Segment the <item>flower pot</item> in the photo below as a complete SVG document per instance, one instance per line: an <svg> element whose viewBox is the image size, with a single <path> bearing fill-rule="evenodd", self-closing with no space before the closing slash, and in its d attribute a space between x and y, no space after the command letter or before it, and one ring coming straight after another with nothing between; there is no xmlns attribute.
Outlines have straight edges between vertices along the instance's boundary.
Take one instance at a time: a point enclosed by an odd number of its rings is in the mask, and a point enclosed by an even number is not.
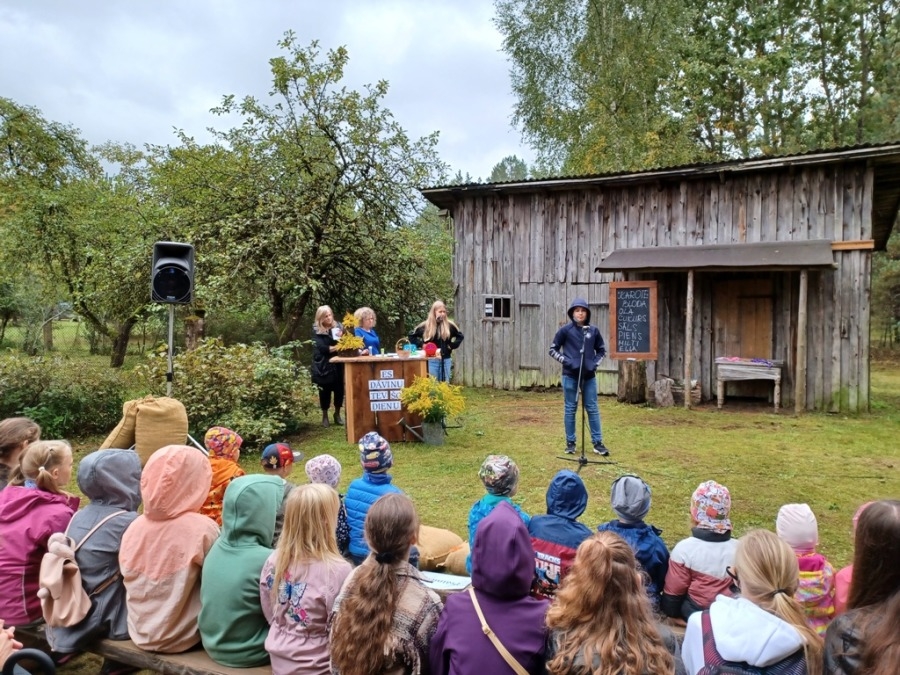
<svg viewBox="0 0 900 675"><path fill-rule="evenodd" d="M422 434L424 443L430 445L443 445L445 434L443 426L441 422L422 422Z"/></svg>
<svg viewBox="0 0 900 675"><path fill-rule="evenodd" d="M351 358L359 356L359 349L347 349L345 350L338 350L336 353L338 357L345 358Z"/></svg>

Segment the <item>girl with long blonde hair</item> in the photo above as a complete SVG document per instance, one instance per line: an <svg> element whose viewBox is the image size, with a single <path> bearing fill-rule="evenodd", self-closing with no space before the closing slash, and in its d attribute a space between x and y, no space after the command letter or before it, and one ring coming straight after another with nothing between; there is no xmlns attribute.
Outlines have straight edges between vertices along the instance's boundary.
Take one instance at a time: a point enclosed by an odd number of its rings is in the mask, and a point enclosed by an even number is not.
<svg viewBox="0 0 900 675"><path fill-rule="evenodd" d="M67 442L59 440L31 442L21 454L19 466L15 470L9 485L0 492L0 566L0 616L11 625L26 625L42 619L41 603L38 597L38 571L51 534L65 531L80 502L78 498L66 493L65 488L72 478L73 451Z"/></svg>
<svg viewBox="0 0 900 675"><path fill-rule="evenodd" d="M417 570L407 562L412 545L416 544L419 522L413 503L405 494L391 493L379 498L368 511L365 523L365 535L371 554L352 572L335 604L333 621L330 632L331 642L332 674L341 675L378 675L384 673L403 673L411 675L427 672L429 643L436 629L442 603L436 594L424 586Z"/></svg>
<svg viewBox="0 0 900 675"><path fill-rule="evenodd" d="M429 361L429 372L431 376L443 381L450 381L452 373L452 365L451 352L459 347L463 340L464 336L455 323L449 319L446 307L443 301L437 300L432 305L425 321L419 324L408 337L409 341L419 349L423 349L428 342L434 344L437 350L435 354L441 358Z"/></svg>
<svg viewBox="0 0 900 675"><path fill-rule="evenodd" d="M335 536L340 500L334 489L324 484L306 484L295 487L289 494L285 505L284 526L277 547L263 566L260 581L260 603L270 627L265 646L271 657L273 675L301 672L312 674L329 672L328 624L333 604L344 581L353 567L339 555Z"/></svg>
<svg viewBox="0 0 900 675"><path fill-rule="evenodd" d="M740 597L732 598L720 595L706 611L693 613L689 618L682 649L682 654L688 674L697 673L703 666L711 663L705 639L711 641L717 663L731 662L764 668L777 665L783 675L822 675L823 641L808 624L802 607L794 597L799 585L799 570L793 550L774 533L756 528L739 539L734 562L729 572L740 591Z"/></svg>
<svg viewBox="0 0 900 675"><path fill-rule="evenodd" d="M677 650L677 645L671 633L656 623L633 551L623 539L613 532L603 531L592 535L579 545L573 564L556 595L547 615L547 625L551 632L547 668L551 675L600 675L604 674L629 675L676 673L676 660L672 652Z"/></svg>

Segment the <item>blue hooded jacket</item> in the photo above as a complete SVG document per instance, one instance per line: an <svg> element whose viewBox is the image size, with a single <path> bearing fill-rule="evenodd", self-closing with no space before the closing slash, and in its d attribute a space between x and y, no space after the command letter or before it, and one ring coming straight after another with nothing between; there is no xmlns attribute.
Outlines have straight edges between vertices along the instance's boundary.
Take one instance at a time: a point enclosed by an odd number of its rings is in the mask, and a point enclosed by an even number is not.
<svg viewBox="0 0 900 675"><path fill-rule="evenodd" d="M586 301L581 298L574 298L567 312L570 321L558 330L549 349L549 354L563 365L563 376L579 378L579 369L582 364L582 346L584 356L582 378L587 379L594 378L597 367L606 353L605 343L597 328L590 325L591 311ZM579 307L586 309L587 313L584 325L580 326L576 323L573 317L574 310Z"/></svg>
<svg viewBox="0 0 900 675"><path fill-rule="evenodd" d="M560 582L571 566L578 546L593 533L590 529L576 520L587 509L588 493L582 480L574 471L561 470L552 479L546 494L547 514L532 517L528 528L535 554L535 578L531 593L537 597L552 598Z"/></svg>
<svg viewBox="0 0 900 675"><path fill-rule="evenodd" d="M601 524L597 527L597 531L611 531L622 537L632 549L638 562L647 576L645 580L647 591L654 609L659 607L660 599L664 586L669 564L670 553L660 535L662 531L654 526L641 521L636 523L625 523L617 519Z"/></svg>

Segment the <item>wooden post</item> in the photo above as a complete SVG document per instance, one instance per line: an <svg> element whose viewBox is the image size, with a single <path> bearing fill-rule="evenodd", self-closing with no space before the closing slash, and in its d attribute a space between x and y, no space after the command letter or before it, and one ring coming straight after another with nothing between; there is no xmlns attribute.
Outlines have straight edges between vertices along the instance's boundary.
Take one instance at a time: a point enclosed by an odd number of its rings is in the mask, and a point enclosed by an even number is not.
<svg viewBox="0 0 900 675"><path fill-rule="evenodd" d="M807 385L807 313L808 281L808 270L804 269L800 271L800 279L798 305L798 318L795 389L794 395L795 401L795 413L799 414L806 409Z"/></svg>
<svg viewBox="0 0 900 675"><path fill-rule="evenodd" d="M635 404L645 403L647 399L646 393L647 387L646 362L629 359L619 361L619 371L617 401Z"/></svg>
<svg viewBox="0 0 900 675"><path fill-rule="evenodd" d="M694 270L688 270L687 285L686 310L684 372L684 408L691 409L691 393L692 389L691 380L692 366L691 368L692 354L693 330L693 309L694 287Z"/></svg>

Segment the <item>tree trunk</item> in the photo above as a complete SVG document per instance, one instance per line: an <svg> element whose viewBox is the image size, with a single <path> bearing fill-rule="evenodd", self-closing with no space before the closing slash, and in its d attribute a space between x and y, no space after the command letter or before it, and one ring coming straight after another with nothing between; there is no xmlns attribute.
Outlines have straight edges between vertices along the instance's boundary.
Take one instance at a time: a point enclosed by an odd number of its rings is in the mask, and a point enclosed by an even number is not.
<svg viewBox="0 0 900 675"><path fill-rule="evenodd" d="M624 360L619 363L618 393L617 397L618 401L638 404L646 402L647 379L646 374L646 363L642 361Z"/></svg>
<svg viewBox="0 0 900 675"><path fill-rule="evenodd" d="M205 336L205 310L196 310L194 314L188 317L184 320L185 330L185 346L187 351L191 351L197 348L201 339Z"/></svg>
<svg viewBox="0 0 900 675"><path fill-rule="evenodd" d="M42 326L43 344L44 352L48 353L52 352L54 347L53 340L53 319L49 319L44 322Z"/></svg>
<svg viewBox="0 0 900 675"><path fill-rule="evenodd" d="M126 355L132 329L137 322L137 316L133 316L128 318L125 322L121 324L117 333L113 340L110 367L115 368L119 368L123 366Z"/></svg>

